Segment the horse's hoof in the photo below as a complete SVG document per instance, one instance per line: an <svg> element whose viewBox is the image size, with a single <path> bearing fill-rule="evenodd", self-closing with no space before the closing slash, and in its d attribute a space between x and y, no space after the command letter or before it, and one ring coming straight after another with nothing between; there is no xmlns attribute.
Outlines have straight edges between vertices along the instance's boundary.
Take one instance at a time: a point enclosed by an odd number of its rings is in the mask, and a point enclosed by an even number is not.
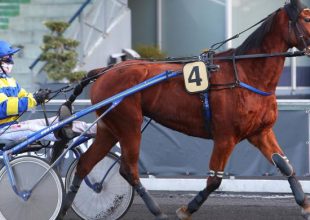
<svg viewBox="0 0 310 220"><path fill-rule="evenodd" d="M310 220L310 211L309 213L310 210L305 210L303 207L301 213L302 211L302 214L303 218L307 220Z"/></svg>
<svg viewBox="0 0 310 220"><path fill-rule="evenodd" d="M176 210L176 214L179 219L182 220L191 220L192 218L191 219L191 214L187 211L187 207L186 206L182 206L182 207Z"/></svg>
<svg viewBox="0 0 310 220"><path fill-rule="evenodd" d="M162 214L160 215L155 217L155 220L167 220L168 218L168 216L164 214Z"/></svg>

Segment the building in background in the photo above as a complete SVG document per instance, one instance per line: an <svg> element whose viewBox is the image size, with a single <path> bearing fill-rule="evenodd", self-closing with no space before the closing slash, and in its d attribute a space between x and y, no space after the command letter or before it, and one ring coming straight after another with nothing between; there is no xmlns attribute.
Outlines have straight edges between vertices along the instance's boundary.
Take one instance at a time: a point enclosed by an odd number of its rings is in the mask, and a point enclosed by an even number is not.
<svg viewBox="0 0 310 220"><path fill-rule="evenodd" d="M79 68L86 70L106 66L110 55L117 53L122 53L124 48L136 47L140 44L153 45L158 45L170 56L187 56L198 55L205 49L218 42L244 30L257 22L284 4L284 0L167 0L91 0L85 9L77 17L68 31L69 36L79 40L81 44L79 51ZM168 129L153 121L144 133L141 148L140 170L142 174L158 176L178 176L205 177L212 148L212 141L191 137ZM16 59L16 67L24 67L15 69L16 78L30 91L34 89L33 84L28 66L39 56L42 37L46 32L41 20L61 18L67 20L74 15L87 0L1 0L3 6L14 4L13 11L19 7L19 13L14 13L14 18L9 17L9 24L2 24L4 29L0 31L1 38L17 44L24 46L23 53L19 53ZM309 176L310 168L310 120L309 101L301 100L279 100L279 118L275 127L275 131L281 146L295 168L297 175L302 176ZM245 141L237 146L225 170L228 176L256 176L277 175L277 170L253 147ZM286 66L277 94L306 94L310 97L310 74L309 76L310 64L308 58L287 59ZM228 44L220 50L232 47L237 47L254 29ZM63 100L48 104L49 116L54 116ZM90 104L78 99L74 110L79 111ZM38 111L23 115L28 119L42 117L42 112ZM89 122L94 120L94 113L82 119ZM34 72L45 64L41 63L36 66ZM88 93L87 96L78 98L88 98Z"/></svg>
<svg viewBox="0 0 310 220"><path fill-rule="evenodd" d="M277 9L285 4L285 0L262 0L258 1L246 0L146 0L127 0L132 13L132 43L134 48L140 44L157 45L169 56L186 56L199 55L204 49L209 47L213 44L228 38L242 31L256 23ZM287 95L299 95L294 97L310 98L310 59L305 57L302 58L291 58L286 60L285 67L277 91L277 96L287 97ZM242 35L237 39L230 42L219 50L223 50L227 48L236 47L242 43L250 33L256 29L254 28Z"/></svg>
<svg viewBox="0 0 310 220"><path fill-rule="evenodd" d="M0 0L0 39L6 40L15 45L24 49L15 56L16 64L14 68L14 76L26 90L33 92L43 84L50 83L41 68L46 64L38 61L41 53L40 47L43 45L43 36L50 33L43 23L46 21L54 20L67 22L71 23L64 36L78 40L80 43L78 51L79 59L77 69L87 71L107 65L111 55L122 53L124 48L129 53L131 48L131 18L130 11L127 5L127 0Z"/></svg>

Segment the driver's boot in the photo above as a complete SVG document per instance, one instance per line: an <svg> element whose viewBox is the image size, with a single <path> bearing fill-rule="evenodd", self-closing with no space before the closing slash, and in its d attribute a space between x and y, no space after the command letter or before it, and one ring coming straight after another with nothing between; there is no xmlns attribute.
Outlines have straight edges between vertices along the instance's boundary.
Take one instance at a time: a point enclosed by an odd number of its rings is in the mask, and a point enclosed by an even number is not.
<svg viewBox="0 0 310 220"><path fill-rule="evenodd" d="M51 159L51 163L55 162L60 155L61 155L68 143L68 142L76 136L75 132L73 132L72 127L72 122L65 125L61 128L55 131L54 134L55 136L58 140L54 142L54 144L52 147ZM62 104L59 110L59 121L62 121L71 116L72 114L71 110L69 106L65 104Z"/></svg>
<svg viewBox="0 0 310 220"><path fill-rule="evenodd" d="M59 135L61 139L66 139L70 140L75 137L75 135L72 129L72 124L73 124L72 122L65 125L60 129L59 130ZM62 104L59 110L59 121L61 121L65 120L65 119L70 117L72 114L71 108L65 104Z"/></svg>

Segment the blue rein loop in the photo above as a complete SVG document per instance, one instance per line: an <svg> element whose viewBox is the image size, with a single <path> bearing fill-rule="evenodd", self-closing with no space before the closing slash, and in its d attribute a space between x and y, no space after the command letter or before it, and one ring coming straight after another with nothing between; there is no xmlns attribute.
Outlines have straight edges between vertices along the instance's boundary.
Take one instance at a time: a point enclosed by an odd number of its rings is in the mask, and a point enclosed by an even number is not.
<svg viewBox="0 0 310 220"><path fill-rule="evenodd" d="M241 82L239 82L239 86L243 88L247 89L253 92L263 96L269 96L273 94L274 93L265 92L260 90L245 83Z"/></svg>

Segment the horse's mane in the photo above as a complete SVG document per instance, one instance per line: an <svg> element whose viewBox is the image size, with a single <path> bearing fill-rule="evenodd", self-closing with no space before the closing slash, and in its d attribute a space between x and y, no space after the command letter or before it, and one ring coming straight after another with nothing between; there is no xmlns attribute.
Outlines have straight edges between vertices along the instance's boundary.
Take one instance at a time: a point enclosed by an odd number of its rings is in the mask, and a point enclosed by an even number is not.
<svg viewBox="0 0 310 220"><path fill-rule="evenodd" d="M266 34L267 33L271 30L271 28L276 12L275 12L268 16L268 17L261 25L261 26L254 31L240 46L236 48L236 55L240 55L244 54L250 50L253 49L260 48L263 41Z"/></svg>

